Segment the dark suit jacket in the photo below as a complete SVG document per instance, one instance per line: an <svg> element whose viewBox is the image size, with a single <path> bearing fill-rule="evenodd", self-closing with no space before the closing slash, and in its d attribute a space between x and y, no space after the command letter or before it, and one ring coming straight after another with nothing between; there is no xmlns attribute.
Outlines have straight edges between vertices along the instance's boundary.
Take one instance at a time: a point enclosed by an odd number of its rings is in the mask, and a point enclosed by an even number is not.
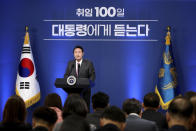
<svg viewBox="0 0 196 131"><path fill-rule="evenodd" d="M32 130L32 126L29 124L14 123L3 123L5 124L1 123L0 124L0 131L31 131Z"/></svg>
<svg viewBox="0 0 196 131"><path fill-rule="evenodd" d="M32 131L48 131L48 129L44 127L40 126L35 127Z"/></svg>
<svg viewBox="0 0 196 131"><path fill-rule="evenodd" d="M126 122L126 126L124 131L158 131L158 128L155 122L150 121L143 119L140 118L140 117L133 115L129 115L127 118Z"/></svg>
<svg viewBox="0 0 196 131"><path fill-rule="evenodd" d="M103 114L104 108L103 110L99 110L95 112L87 114L87 115L86 119L89 124L92 124L96 126L96 128L99 128L100 126L100 119L102 112Z"/></svg>
<svg viewBox="0 0 196 131"><path fill-rule="evenodd" d="M83 59L80 69L79 74L79 76L77 76L76 71L76 61L74 60L69 61L68 64L65 75L64 74L64 78L66 78L71 75L75 76L77 79L77 77L80 78L89 78L89 81L90 79L93 83L95 79L95 70L93 65L92 62L89 61L85 59Z"/></svg>
<svg viewBox="0 0 196 131"><path fill-rule="evenodd" d="M116 125L112 124L108 124L104 126L100 128L99 128L96 130L94 131L120 131L120 130Z"/></svg>
<svg viewBox="0 0 196 131"><path fill-rule="evenodd" d="M145 110L142 114L142 118L148 120L156 122L156 123L160 130L164 129L168 129L167 121L166 120L166 116L160 112L158 112L154 110L146 109L148 110Z"/></svg>
<svg viewBox="0 0 196 131"><path fill-rule="evenodd" d="M76 71L76 60L72 60L68 62L68 64L65 75L64 74L64 78L66 78L71 75L75 76L77 78L88 78L90 81L91 85L94 84L95 78L95 70L93 65L92 62L89 61L85 59L84 58L81 64L79 72L79 76L77 76ZM83 90L81 94L82 98L83 97L87 104L89 111L90 109L90 102L91 90L92 89L88 88L84 90Z"/></svg>
<svg viewBox="0 0 196 131"><path fill-rule="evenodd" d="M172 127L167 130L169 131L187 131L187 130L184 126L176 125L174 126L172 126Z"/></svg>

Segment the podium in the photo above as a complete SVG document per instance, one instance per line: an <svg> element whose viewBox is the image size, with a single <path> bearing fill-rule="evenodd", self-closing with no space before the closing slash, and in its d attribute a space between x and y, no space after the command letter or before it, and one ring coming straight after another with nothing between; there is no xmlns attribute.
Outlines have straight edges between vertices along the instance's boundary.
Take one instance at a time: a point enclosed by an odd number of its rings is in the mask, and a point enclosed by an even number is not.
<svg viewBox="0 0 196 131"><path fill-rule="evenodd" d="M55 80L55 84L56 88L61 88L66 92L69 94L75 93L80 94L85 90L89 88L90 88L90 83L88 78L76 78L76 83L73 85L69 85L67 82L67 78L58 78Z"/></svg>

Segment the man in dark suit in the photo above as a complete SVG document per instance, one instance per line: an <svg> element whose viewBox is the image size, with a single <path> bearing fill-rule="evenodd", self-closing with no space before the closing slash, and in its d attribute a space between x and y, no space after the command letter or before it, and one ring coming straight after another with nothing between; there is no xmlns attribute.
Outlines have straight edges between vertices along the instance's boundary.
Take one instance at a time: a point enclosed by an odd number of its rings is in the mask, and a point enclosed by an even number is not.
<svg viewBox="0 0 196 131"><path fill-rule="evenodd" d="M64 74L64 78L66 78L71 75L75 76L77 78L87 78L91 81L89 82L94 82L95 78L95 70L93 64L93 63L85 59L83 59L84 54L84 50L82 46L75 46L75 48L73 50L74 57L75 59L68 62L68 64L65 75ZM88 89L84 90L81 95L82 95L82 96L86 102L88 106L89 109L90 107L90 99L91 91L89 87Z"/></svg>
<svg viewBox="0 0 196 131"><path fill-rule="evenodd" d="M123 102L123 107L122 107L124 112L125 112L127 117L126 122L125 130L123 131L158 131L158 128L155 122L149 121L150 120L141 119L141 107L142 107L139 101L134 98L130 99L128 99Z"/></svg>
<svg viewBox="0 0 196 131"><path fill-rule="evenodd" d="M187 99L183 97L176 97L170 104L168 110L168 112L166 114L166 118L168 123L168 127L169 127L168 131L188 131L189 129L190 124L193 118L192 119L193 110L193 106L191 102Z"/></svg>
<svg viewBox="0 0 196 131"><path fill-rule="evenodd" d="M158 110L160 107L160 101L159 97L156 93L152 92L153 93L149 93L144 96L143 102L142 107L143 105L144 110L142 114L142 118L148 120L156 122L156 123L160 130L163 130L168 128L166 118L166 116L160 112L158 112Z"/></svg>
<svg viewBox="0 0 196 131"><path fill-rule="evenodd" d="M108 108L109 102L109 96L106 94L102 92L98 92L92 96L92 101L93 111L95 112L91 113L87 114L87 115L86 119L88 123L93 125L97 128L101 127L100 126L100 119L101 115L104 111L107 106Z"/></svg>

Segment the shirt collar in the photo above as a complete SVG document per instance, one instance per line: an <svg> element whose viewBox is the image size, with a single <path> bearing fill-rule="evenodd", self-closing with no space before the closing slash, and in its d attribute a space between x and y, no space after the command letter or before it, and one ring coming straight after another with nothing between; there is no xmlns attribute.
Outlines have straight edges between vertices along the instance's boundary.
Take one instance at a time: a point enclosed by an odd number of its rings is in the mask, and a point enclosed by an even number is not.
<svg viewBox="0 0 196 131"><path fill-rule="evenodd" d="M76 59L76 64L78 64L78 62L81 66L83 59L81 59L79 63Z"/></svg>
<svg viewBox="0 0 196 131"><path fill-rule="evenodd" d="M135 116L140 117L138 114L134 113L130 113L129 115L131 115Z"/></svg>

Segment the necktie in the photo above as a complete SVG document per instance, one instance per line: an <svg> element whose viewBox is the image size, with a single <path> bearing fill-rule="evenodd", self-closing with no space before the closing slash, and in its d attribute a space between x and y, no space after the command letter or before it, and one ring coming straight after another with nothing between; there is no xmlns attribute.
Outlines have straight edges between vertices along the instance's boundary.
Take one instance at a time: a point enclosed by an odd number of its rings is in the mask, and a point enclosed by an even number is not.
<svg viewBox="0 0 196 131"><path fill-rule="evenodd" d="M78 70L77 74L79 77L80 66L79 62L78 64Z"/></svg>

